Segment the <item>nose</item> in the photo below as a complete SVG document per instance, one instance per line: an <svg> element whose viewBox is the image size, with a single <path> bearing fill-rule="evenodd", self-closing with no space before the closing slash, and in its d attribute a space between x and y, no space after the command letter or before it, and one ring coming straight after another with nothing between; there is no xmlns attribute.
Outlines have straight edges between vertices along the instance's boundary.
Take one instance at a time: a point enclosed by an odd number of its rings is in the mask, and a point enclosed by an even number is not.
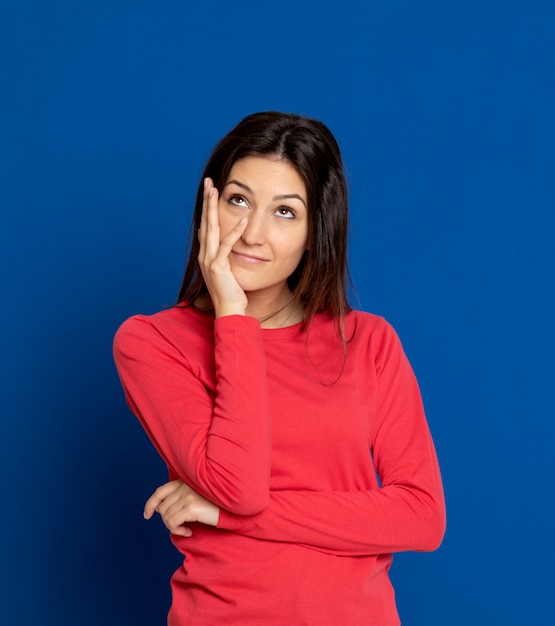
<svg viewBox="0 0 555 626"><path fill-rule="evenodd" d="M264 216L255 211L252 210L248 218L248 224L241 238L245 244L252 246L265 244L266 238L266 226Z"/></svg>

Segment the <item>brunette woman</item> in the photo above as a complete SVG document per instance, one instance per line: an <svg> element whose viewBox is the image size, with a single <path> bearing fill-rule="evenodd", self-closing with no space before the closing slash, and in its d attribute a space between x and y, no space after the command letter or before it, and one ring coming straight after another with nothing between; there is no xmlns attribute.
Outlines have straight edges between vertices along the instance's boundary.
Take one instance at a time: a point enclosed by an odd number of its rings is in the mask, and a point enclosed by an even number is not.
<svg viewBox="0 0 555 626"><path fill-rule="evenodd" d="M319 121L291 114L268 112L248 116L218 143L206 166L197 195L188 263L176 306L151 316L135 316L123 324L115 338L115 358L128 403L168 466L171 481L156 490L145 506L145 518L159 511L184 561L172 578L172 605L168 619L169 626L268 625L398 626L399 622L388 572L394 551L437 549L445 531L445 510L440 473L416 381L395 331L379 316L350 309L346 294L347 193L339 147L327 127Z"/></svg>

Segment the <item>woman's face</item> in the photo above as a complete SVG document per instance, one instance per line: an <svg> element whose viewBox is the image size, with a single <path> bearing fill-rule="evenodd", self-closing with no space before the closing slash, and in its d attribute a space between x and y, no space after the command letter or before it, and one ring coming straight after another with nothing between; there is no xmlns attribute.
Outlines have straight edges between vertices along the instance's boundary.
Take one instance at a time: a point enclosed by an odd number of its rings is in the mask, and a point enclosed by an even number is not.
<svg viewBox="0 0 555 626"><path fill-rule="evenodd" d="M272 157L248 156L235 162L220 195L218 207L221 237L226 236L245 215L248 219L248 224L243 235L234 246L230 255L231 268L244 292L264 292L272 298L278 298L284 294L288 294L287 279L294 271L299 263L307 246L308 228L308 201L305 185L297 171L289 162Z"/></svg>

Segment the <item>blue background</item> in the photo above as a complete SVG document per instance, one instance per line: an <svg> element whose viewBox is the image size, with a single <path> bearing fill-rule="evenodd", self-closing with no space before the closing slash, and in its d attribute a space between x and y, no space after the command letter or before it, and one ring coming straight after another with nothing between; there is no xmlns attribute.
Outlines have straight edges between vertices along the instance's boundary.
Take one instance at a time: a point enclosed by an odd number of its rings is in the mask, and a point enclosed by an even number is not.
<svg viewBox="0 0 555 626"><path fill-rule="evenodd" d="M392 573L404 626L517 625L546 623L552 613L553 559L554 326L553 322L555 189L555 9L552 1L404 0L204 3L127 1L43 2L4 0L0 12L0 221L1 477L0 588L3 625L163 625L169 599L168 577L178 562L160 520L143 522L142 502L166 477L164 467L125 404L111 358L111 339L121 320L136 312L150 313L174 302L183 270L184 248L195 188L205 160L214 143L243 116L257 110L274 109L304 113L325 120L342 145L351 193L351 264L360 307L385 316L397 328L419 379L444 474L449 520L445 542L437 553L398 555Z"/></svg>

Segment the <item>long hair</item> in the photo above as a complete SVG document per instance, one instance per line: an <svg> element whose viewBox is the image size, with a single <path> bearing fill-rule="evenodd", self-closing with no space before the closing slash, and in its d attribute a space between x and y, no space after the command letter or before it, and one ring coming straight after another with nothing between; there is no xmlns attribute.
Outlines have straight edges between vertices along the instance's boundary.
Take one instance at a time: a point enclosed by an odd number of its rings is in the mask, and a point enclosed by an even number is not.
<svg viewBox="0 0 555 626"><path fill-rule="evenodd" d="M212 179L220 194L235 161L247 156L270 156L285 160L295 168L303 180L306 187L308 203L308 237L307 248L298 266L287 281L294 301L301 305L304 311L303 331L307 329L316 313L327 312L339 325L341 337L344 317L350 309L346 293L348 276L347 259L347 239L348 217L347 190L339 146L329 129L321 121L297 115L271 111L252 114L246 117L217 144L205 167L198 189L193 219L189 236L189 256L177 303L192 302L207 291L198 262L199 244L197 234L200 227L203 201L203 180L207 177Z"/></svg>

